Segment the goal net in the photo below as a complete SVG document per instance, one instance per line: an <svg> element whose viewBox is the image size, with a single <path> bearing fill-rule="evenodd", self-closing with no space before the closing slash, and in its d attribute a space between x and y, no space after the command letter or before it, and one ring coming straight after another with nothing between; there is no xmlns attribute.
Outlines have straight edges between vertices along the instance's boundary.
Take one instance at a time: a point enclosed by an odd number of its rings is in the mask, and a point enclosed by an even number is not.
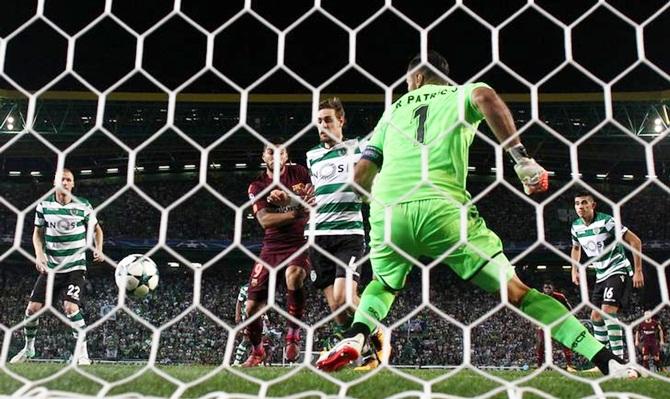
<svg viewBox="0 0 670 399"><path fill-rule="evenodd" d="M186 0L142 2L103 0L68 4L39 0L9 3L0 21L0 288L1 305L0 396L17 397L507 397L512 398L661 397L670 391L670 349L665 338L670 321L667 267L670 259L670 141L670 62L665 44L669 2L580 1L567 3L539 0L495 2L457 0L441 2L296 0L291 2ZM280 178L286 149L291 171L317 163L306 153L322 143L319 103L337 96L344 106L344 138L358 140L324 156L359 158L379 121L408 92L408 62L418 54L424 67L432 49L449 62L449 74L437 73L453 87L482 81L494 89L509 109L519 138L529 154L549 173L549 191L527 196L508 155L487 121L473 127L462 106L458 124L474 131L463 166L470 196L461 201L444 192L444 203L458 202L461 240L438 257L413 256L391 240L390 223L385 226L383 246L404 257L411 269L386 318L376 324L385 337L383 351L391 355L372 369L354 370L367 360L361 357L344 370L329 374L316 367L316 360L342 337L338 324L373 278L369 251L349 264L321 246L313 234L277 267L267 259L269 227L262 222L258 205L276 189L299 192ZM559 322L545 326L516 307L506 291L490 294L454 273L452 252L468 247L488 262L493 260L467 240L468 218L480 216L499 237L517 276L531 288L565 299L572 315L647 379L620 380L593 370L595 364L550 338ZM321 214L347 211L351 219L326 222L333 229L359 229L370 242L370 205L359 203L352 159L342 169L329 162L311 175L346 176L343 184L324 184L316 195L353 198L351 203L309 203L309 197L294 198L291 204L312 217L306 230L315 229ZM345 271L345 304L332 312L313 263L304 274L304 312L295 310L296 288L287 267L317 256ZM145 297L135 297L115 285L116 264L130 254L143 254L158 264L159 286ZM616 293L594 266L615 253L630 264ZM256 280L267 272L267 304L246 318L246 282L255 296ZM415 188L438 187L428 173L431 147L416 136L411 144L424 152ZM54 262L85 254L86 278L69 281ZM253 353L248 340L259 321L265 358L258 368L237 367ZM587 192L602 226L575 230L585 219L574 199ZM58 208L59 194L72 183L75 207ZM47 272L40 276L34 265L41 262L35 248L48 248ZM289 327L299 333L297 359L291 359ZM270 181L255 192L249 185L260 178ZM613 306L599 306L606 296L616 296ZM443 139L462 128L453 126L442 134ZM84 232L68 236L70 223ZM400 204L385 207L389 217ZM589 234L608 238L579 240ZM573 271L574 250L580 264ZM85 248L72 244L85 238Z"/></svg>

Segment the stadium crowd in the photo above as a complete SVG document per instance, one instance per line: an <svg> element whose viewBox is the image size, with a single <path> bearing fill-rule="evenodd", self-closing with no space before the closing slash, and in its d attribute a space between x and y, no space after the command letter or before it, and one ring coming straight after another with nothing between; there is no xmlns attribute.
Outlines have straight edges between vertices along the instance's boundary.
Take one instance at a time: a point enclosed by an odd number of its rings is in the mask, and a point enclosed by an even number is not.
<svg viewBox="0 0 670 399"><path fill-rule="evenodd" d="M169 212L167 235L168 240L231 240L234 235L235 212L205 188L192 192L197 183L197 176L186 179L152 179L138 180L136 187L160 205L166 207L177 201L182 201ZM498 184L475 204L487 223L501 238L506 246L514 244L526 246L536 240L535 209L517 194ZM134 190L129 188L97 212L107 239L128 239L155 240L158 236L161 214ZM662 216L670 213L669 194L654 185L625 202L621 208L622 222L638 234L644 244L653 241L670 242L670 224L657 222ZM569 241L570 225L576 216L572 207L572 191L568 190L546 206L544 213L545 232L547 241L553 243ZM254 177L256 172L239 172L231 174L212 175L208 180L209 186L236 206L241 206L248 202L247 187ZM27 207L51 188L49 182L2 185L3 197L20 209ZM80 180L74 194L79 194L88 199L97 208L115 193L124 187L124 183ZM262 230L250 214L250 208L244 207L242 240L258 241L262 236ZM0 238L11 241L14 231L15 214L5 207L0 206L0 216L11 222L0 225ZM602 191L613 198L621 198L623 188L614 186L602 186ZM25 219L24 240L29 238L32 231L33 214L31 210ZM490 184L473 180L468 187L473 194L479 193ZM610 213L610 207L603 200L598 208Z"/></svg>

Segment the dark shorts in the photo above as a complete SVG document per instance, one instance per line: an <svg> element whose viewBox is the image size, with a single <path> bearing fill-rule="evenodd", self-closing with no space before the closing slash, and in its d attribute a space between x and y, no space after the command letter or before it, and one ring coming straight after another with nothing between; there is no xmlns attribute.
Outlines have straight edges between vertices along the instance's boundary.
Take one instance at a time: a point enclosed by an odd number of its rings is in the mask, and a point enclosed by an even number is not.
<svg viewBox="0 0 670 399"><path fill-rule="evenodd" d="M365 240L363 235L333 235L329 236L315 236L315 244L341 262L337 263L317 249L310 247L309 252L310 259L313 269L311 273L311 278L314 284L317 289L324 289L334 283L335 279L340 278L346 278L348 267L352 272L353 281L359 282L361 265L362 264L358 263L363 257L365 253Z"/></svg>
<svg viewBox="0 0 670 399"><path fill-rule="evenodd" d="M54 277L53 293L58 295L58 299L60 299L80 305L84 291L85 281L85 271L80 270L63 273L56 273ZM44 304L46 297L47 280L48 274L40 274L35 283L30 296L30 301Z"/></svg>
<svg viewBox="0 0 670 399"><path fill-rule="evenodd" d="M309 272L310 268L310 264L307 250L300 247L298 247L291 250L274 253L261 251L260 259L273 268L277 267L291 257L293 258L284 266L297 266L302 268ZM248 299L256 301L263 301L267 299L268 293L269 270L260 263L256 263L252 269L249 280ZM296 256L294 255L300 253Z"/></svg>
<svg viewBox="0 0 670 399"><path fill-rule="evenodd" d="M660 348L657 342L644 342L643 340L642 345L642 355L644 356L649 355L653 357L659 357L660 355Z"/></svg>
<svg viewBox="0 0 670 399"><path fill-rule="evenodd" d="M599 309L604 304L616 306L622 309L627 307L630 297L632 289L632 279L627 275L621 274L617 274L611 276L602 282L596 283L591 294L591 303Z"/></svg>

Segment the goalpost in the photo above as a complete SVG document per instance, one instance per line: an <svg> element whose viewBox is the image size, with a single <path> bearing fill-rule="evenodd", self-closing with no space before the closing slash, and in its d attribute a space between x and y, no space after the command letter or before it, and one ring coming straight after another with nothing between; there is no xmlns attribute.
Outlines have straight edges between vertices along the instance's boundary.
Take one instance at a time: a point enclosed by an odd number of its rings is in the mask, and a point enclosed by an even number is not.
<svg viewBox="0 0 670 399"><path fill-rule="evenodd" d="M457 0L426 26L419 25L390 0L353 28L340 21L322 0L316 0L310 9L346 32L350 46L347 64L319 85L314 85L286 65L286 36L306 21L307 13L284 27L277 27L254 10L255 2L247 0L239 11L217 29L208 30L183 11L185 0L175 0L170 13L143 32L137 32L113 13L113 0L106 0L103 12L92 22L75 34L70 34L45 16L45 0L38 0L35 15L0 41L0 66L8 65L8 43L39 20L68 40L65 70L36 91L28 91L2 68L0 74L27 102L23 126L14 121L2 120L3 129L18 130L14 136L1 142L0 153L7 151L23 138L31 136L47 149L57 155L57 171L67 167L67 157L92 136L100 133L128 154L126 185L95 206L95 214L100 213L127 192L133 192L161 214L156 246L147 252L148 257L161 250L188 267L193 275L193 303L185 306L174 318L157 327L129 310L121 293L119 305L84 329L87 336L95 334L119 311L126 311L128 316L150 333L147 364L130 375L111 381L72 363L53 374L31 380L9 366L11 336L23 330L25 322L1 326L4 336L0 357L0 379L4 376L14 381L13 396L66 397L101 397L111 393L144 372L152 372L176 387L171 397L180 397L224 372L258 387L257 396L271 397L273 387L292 383L292 378L302 371L312 373L336 387L336 394L296 388L291 397L348 397L356 386L373 380L380 371L343 378L322 373L309 361L300 362L295 369L267 380L232 367L237 338L248 324L232 325L203 305L202 287L207 283L207 269L234 249L260 263L258 256L244 246L242 228L250 202L238 204L211 187L209 172L217 168L210 157L214 150L235 134L232 129L209 143L198 142L176 124L177 105L182 92L206 73L212 73L239 93L240 106L237 127L246 129L254 146L268 141L249 118L250 99L274 72L280 71L309 90L312 120L318 112L318 105L328 86L347 71L355 71L381 89L385 108L390 108L405 80L403 71L397 71L398 79L389 84L357 64L356 46L363 30L387 12L419 33L419 48L424 60L429 49L429 33L456 12L464 13L491 32L491 62L461 84L477 81L496 67L528 89L529 122L520 127L521 136L533 125L543 130L551 140L563 146L568 157L563 160L570 175L564 185L539 201L523 195L519 182L505 180L506 157L502 146L480 131L475 138L490 147L494 157L491 169L495 181L481 187L471 202L477 204L493 197L496 188L505 191L501 198L511 198L529 209L527 224L535 227L536 236L511 259L512 265L524 261L539 247L570 265L570 256L566 249L555 247L547 236L547 210L568 196L571 188L582 186L597 194L611 210L615 219L618 242L622 243L622 207L646 189L653 188L670 196L669 182L659 179L655 155L668 135L669 119L666 113L653 118L653 132L646 136L633 131L616 117L615 86L637 67L647 68L666 84L670 84L670 75L647 56L646 29L670 9L670 3L661 6L641 21L634 20L606 1L599 0L568 24L545 9L541 1L529 0L500 22L494 23L479 15L464 0ZM536 327L508 302L506 294L494 303L484 302L480 314L467 320L460 320L443 309L430 294L432 268L411 259L419 268L416 307L405 314L393 316L385 327L393 339L410 332L409 320L425 311L444 321L442 332L459 330L462 335L460 363L423 379L405 368L385 364L379 369L419 387L392 397L452 397L434 388L465 370L499 385L478 397L505 395L510 398L535 397L552 398L556 396L528 384L546 369L560 370L560 376L589 386L596 396L645 397L640 394L607 390L602 387L610 379L563 372L552 360L553 344L547 327L543 327L545 353L549 365L509 379L490 372L491 365L476 365L477 329L489 322L504 328L504 322L494 320L495 314L505 312L507 320L518 320ZM235 230L231 244L205 263L194 263L169 245L168 225L177 208L199 190L203 190L234 212ZM642 148L645 176L638 187L614 200L599 193L598 186L585 181L580 164L579 147L595 136L605 125L612 126L627 140ZM137 188L138 154L169 130L200 154L200 163L191 165L197 176L197 183L186 195L166 206ZM277 35L278 64L246 86L230 79L214 67L214 44L216 36L244 16L250 16ZM185 381L157 367L161 333L184 320L189 312L199 312L207 317L210 326L225 329L219 365ZM553 126L543 119L541 108L542 87L567 67L573 68L603 90L595 97L603 99L604 119L580 137L565 138L562 127ZM174 88L165 84L144 70L143 60L147 37L175 15L206 37L205 66ZM72 76L96 97L95 126L63 150L35 131L39 98L67 75ZM500 52L501 31L527 12L533 12L561 31L564 39L563 60L534 82L506 64ZM604 9L634 30L636 61L607 79L596 75L576 59L573 38L574 30L592 15ZM165 126L136 147L129 146L104 125L106 110L114 95L136 72L166 95ZM104 90L97 89L75 70L76 41L106 19L110 19L135 40L136 61L132 71ZM40 198L24 208L16 206L0 192L0 204L16 215L16 226L10 250L0 254L0 263L14 251L34 263L34 254L20 242L33 217L33 210ZM100 388L91 395L46 388L71 372ZM661 271L668 269L669 262L643 255L643 262L658 272L661 303L652 310L660 315L670 303L668 287ZM331 317L312 324L303 321L305 358L318 357L317 330L331 321ZM269 309L285 318L292 317L276 302L278 270L270 268ZM624 324L627 354L635 354L634 329L643 319L637 318ZM575 314L586 309L591 287L587 287L586 268L582 266L581 302ZM252 397L247 394L232 391L208 393L202 397ZM315 124L311 124L287 139L287 146L299 141ZM667 374L655 373L650 376L667 389L670 380ZM55 318L68 325L68 318L54 311ZM534 362L534 348L528 348L529 363ZM44 308L59 308L56 298ZM628 360L637 366L637 356L630 356ZM663 93L659 102L668 101L667 92ZM50 275L48 291L53 290L53 279ZM16 306L23 307L24 303L17 297ZM535 339L534 328L526 332ZM86 338L80 333L79 343Z"/></svg>

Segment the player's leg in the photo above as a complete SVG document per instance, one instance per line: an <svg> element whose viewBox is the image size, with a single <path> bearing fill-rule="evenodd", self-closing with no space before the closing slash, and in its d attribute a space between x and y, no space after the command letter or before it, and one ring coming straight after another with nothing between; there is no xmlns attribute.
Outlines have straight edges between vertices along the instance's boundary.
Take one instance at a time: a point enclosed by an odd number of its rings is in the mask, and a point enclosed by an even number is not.
<svg viewBox="0 0 670 399"><path fill-rule="evenodd" d="M624 354L623 329L617 320L618 318L619 307L605 304L602 304L601 310L608 316L604 318L604 323L606 327L610 350L617 356L623 358Z"/></svg>
<svg viewBox="0 0 670 399"><path fill-rule="evenodd" d="M84 271L73 271L65 274L67 282L64 288L64 297L63 308L66 315L72 326L72 333L75 340L78 340L80 330L84 329L86 325L83 313L80 308L81 298L83 294L85 275ZM90 365L91 363L87 349L87 341L85 337L81 344L77 343L74 353L73 359L75 359L79 365Z"/></svg>
<svg viewBox="0 0 670 399"><path fill-rule="evenodd" d="M336 316L336 322L344 329L349 328L353 320L353 313L358 306L360 301L358 293L358 284L360 277L360 272L361 266L358 262L363 258L365 251L365 245L364 236L360 235L332 236L333 241L329 249L332 255L336 257L342 264L334 264L333 303L336 309L342 308L347 302L347 290L350 290L351 294L352 306Z"/></svg>
<svg viewBox="0 0 670 399"><path fill-rule="evenodd" d="M611 350L616 355L623 358L624 354L623 328L618 319L619 312L627 305L632 287L632 280L626 275L612 275L604 281L605 287L602 302L601 309L608 317L604 318Z"/></svg>
<svg viewBox="0 0 670 399"><path fill-rule="evenodd" d="M262 316L257 314L267 304L269 271L261 264L257 262L252 269L249 280L248 297L246 308L247 319L249 323L246 330L252 349L250 354L246 361L242 364L242 367L255 367L261 364L266 355L262 344L263 330L263 325ZM260 258L263 259L263 253Z"/></svg>
<svg viewBox="0 0 670 399"><path fill-rule="evenodd" d="M331 312L332 313L338 310L339 307L335 300L334 293L334 287L336 266L334 262L317 249L309 247L309 257L313 275L313 284L316 289L322 291ZM329 236L317 236L314 241L322 250L330 252L332 249L328 240ZM339 314L334 318L339 327L343 321L342 318Z"/></svg>
<svg viewBox="0 0 670 399"><path fill-rule="evenodd" d="M251 347L251 343L248 337L248 332L245 330L244 334L241 341L236 348L235 352L235 356L233 366L237 366L241 365L242 361Z"/></svg>
<svg viewBox="0 0 670 399"><path fill-rule="evenodd" d="M326 371L334 371L346 365L359 357L366 341L371 332L377 327L377 323L385 319L391 307L396 295L404 286L412 265L404 256L385 243L385 228L389 229L391 242L413 257L418 257L418 247L414 241L412 215L417 212L409 204L399 204L394 207L390 218L386 218L385 209L371 209L370 220L371 227L370 236L370 257L373 275L373 280L367 285L362 294L359 305L356 310L351 328L344 333L345 338L341 341L322 359L317 362L317 367Z"/></svg>
<svg viewBox="0 0 670 399"><path fill-rule="evenodd" d="M512 266L502 251L502 244L497 235L487 228L483 220L478 214L476 208L472 207L468 212L467 231L468 244L457 248L444 260L461 278L470 279L476 285L489 292L497 292L502 288L506 288L509 302L542 325L552 325L551 334L554 339L595 363L605 374L609 373L610 361L617 358L604 348L572 314L557 300L525 285L516 275ZM433 256L450 249L453 244L445 247L449 242L448 233L443 233L444 239L436 245L429 246ZM454 220L431 227L436 230L454 228ZM450 220L448 207L437 208L432 214L444 214L445 221ZM458 226L455 231L460 231L460 219L456 219Z"/></svg>
<svg viewBox="0 0 670 399"><path fill-rule="evenodd" d="M39 324L39 319L31 317L40 310L45 302L46 294L47 274L40 274L35 282L25 313L24 335L25 341L24 348L10 359L10 363L21 363L26 361L35 356L35 341Z"/></svg>
<svg viewBox="0 0 670 399"><path fill-rule="evenodd" d="M304 314L306 297L304 283L307 273L310 268L308 255L307 251L304 251L292 259L285 271L285 279L287 290L287 312L296 319L302 320ZM290 362L294 362L298 359L300 351L301 334L299 325L292 320L289 319L287 323L288 327L285 338L286 350L286 359ZM282 263L289 255L293 255L294 251L275 260L276 264Z"/></svg>
<svg viewBox="0 0 670 399"><path fill-rule="evenodd" d="M646 345L648 344L643 344L642 347L642 366L647 369L649 369L649 357L650 359L649 352L649 347Z"/></svg>
<svg viewBox="0 0 670 399"><path fill-rule="evenodd" d="M651 358L653 359L654 363L654 367L656 371L660 370L661 365L660 364L660 351L659 344L657 343L655 344L654 344L651 351L650 352Z"/></svg>
<svg viewBox="0 0 670 399"><path fill-rule="evenodd" d="M36 352L35 349L35 341L37 333L37 329L39 324L39 319L35 318L31 319L31 316L38 312L43 306L43 302L37 302L29 301L25 313L24 335L25 341L24 347L14 356L10 359L10 363L22 363L34 357Z"/></svg>
<svg viewBox="0 0 670 399"><path fill-rule="evenodd" d="M305 307L305 297L304 280L306 276L306 270L305 266L299 260L296 264L292 264L288 266L285 272L285 276L287 289L287 306L289 314L298 320L302 320ZM285 337L286 349L286 358L289 362L293 362L297 360L299 355L301 337L299 325L289 319L287 323L288 325L287 332Z"/></svg>
<svg viewBox="0 0 670 399"><path fill-rule="evenodd" d="M602 301L605 289L605 285L604 282L596 282L590 296L590 303L597 309L592 309L590 317L593 328L593 335L600 343L609 348L609 341L607 328L604 320L599 310L603 303Z"/></svg>
<svg viewBox="0 0 670 399"><path fill-rule="evenodd" d="M262 342L263 334L263 326L262 317L257 313L266 305L267 297L267 288L255 291L253 295L250 285L248 300L246 304L247 320L250 320L249 324L246 329L251 348L251 352L246 360L241 367L255 367L261 364L266 356Z"/></svg>

